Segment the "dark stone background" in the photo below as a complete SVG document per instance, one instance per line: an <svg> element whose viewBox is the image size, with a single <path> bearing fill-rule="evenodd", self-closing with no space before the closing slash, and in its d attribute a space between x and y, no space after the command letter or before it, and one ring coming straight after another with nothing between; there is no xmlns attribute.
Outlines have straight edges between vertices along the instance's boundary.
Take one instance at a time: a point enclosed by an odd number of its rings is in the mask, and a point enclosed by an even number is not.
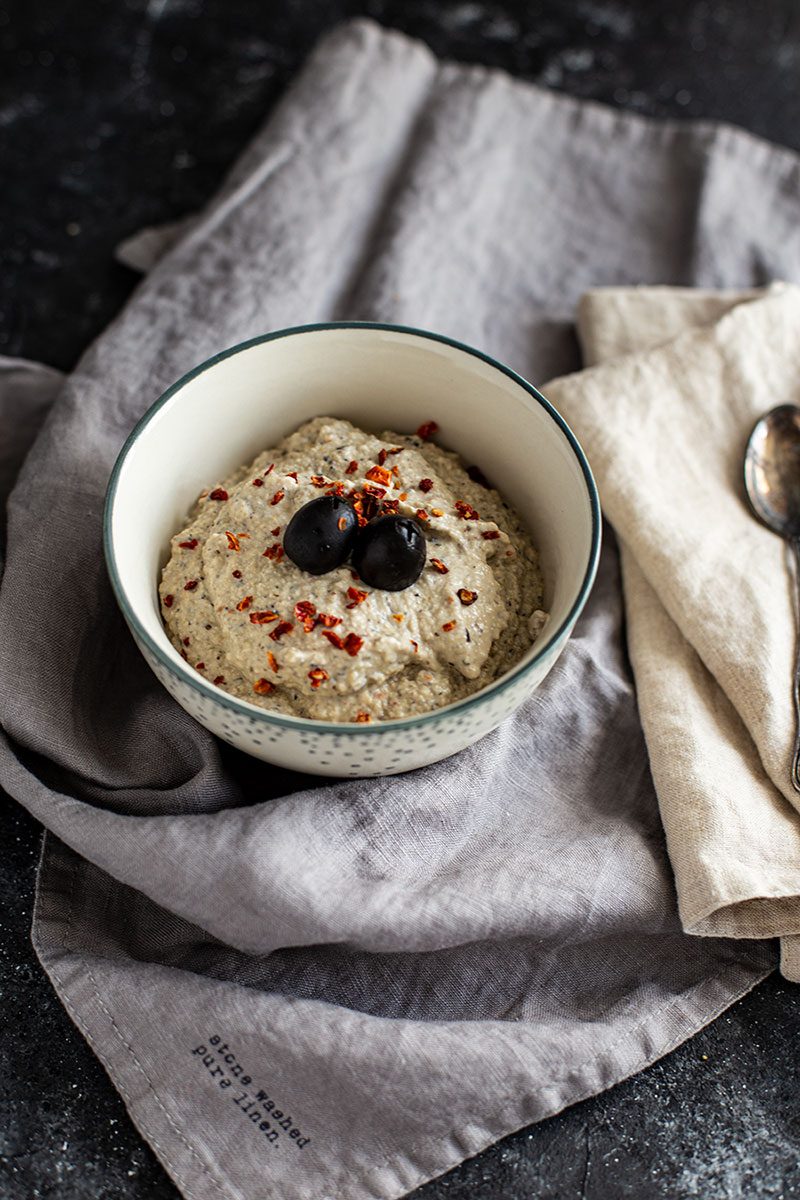
<svg viewBox="0 0 800 1200"><path fill-rule="evenodd" d="M137 279L111 259L115 243L141 226L179 216L200 206L282 91L319 34L346 16L363 13L425 39L439 54L496 65L548 86L656 116L721 118L800 150L800 7L795 0L544 0L497 3L382 0L287 0L124 0L0 0L0 353L27 356L67 370L125 301ZM579 1200L739 1200L800 1197L800 1117L796 1081L800 1064L800 991L773 976L690 1042L626 1084L512 1137L415 1194L422 1200L517 1200L522 1197ZM55 998L31 951L29 931L39 827L8 800L0 815L0 1198L11 1200L56 1197L60 1200L176 1200L177 1192L135 1131L105 1074Z"/></svg>

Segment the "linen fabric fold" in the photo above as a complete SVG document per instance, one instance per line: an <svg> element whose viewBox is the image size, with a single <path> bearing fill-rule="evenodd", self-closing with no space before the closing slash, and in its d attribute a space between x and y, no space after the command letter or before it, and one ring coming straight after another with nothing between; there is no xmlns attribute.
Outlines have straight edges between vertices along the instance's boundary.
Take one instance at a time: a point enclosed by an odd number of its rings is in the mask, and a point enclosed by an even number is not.
<svg viewBox="0 0 800 1200"><path fill-rule="evenodd" d="M800 810L789 776L795 731L792 684L796 635L792 577L783 542L754 519L745 502L742 463L747 439L758 417L780 403L800 403L800 287L777 284L764 292L708 293L666 288L608 289L589 293L581 303L579 324L586 362L605 364L550 385L549 392L582 439L594 465L608 515L621 541L628 634L641 716L676 880L682 923L689 932L737 937L782 937L782 973L800 981Z"/></svg>
<svg viewBox="0 0 800 1200"><path fill-rule="evenodd" d="M479 346L537 381L579 366L572 316L581 293L598 284L641 282L751 287L769 273L799 276L797 158L732 130L650 123L542 91L488 70L439 63L424 46L360 21L328 37L211 203L153 269L127 307L67 380L10 496L7 562L0 591L0 783L47 826L33 930L38 953L64 1004L108 1070L138 1126L187 1198L360 1199L398 1197L512 1130L625 1078L685 1039L773 969L774 948L763 942L691 937L682 932L624 644L617 557L609 536L594 594L559 663L531 701L492 735L454 759L406 776L324 784L263 766L218 743L170 700L139 657L115 608L101 558L101 513L107 478L125 435L166 385L216 350L272 328L345 316L426 326Z"/></svg>

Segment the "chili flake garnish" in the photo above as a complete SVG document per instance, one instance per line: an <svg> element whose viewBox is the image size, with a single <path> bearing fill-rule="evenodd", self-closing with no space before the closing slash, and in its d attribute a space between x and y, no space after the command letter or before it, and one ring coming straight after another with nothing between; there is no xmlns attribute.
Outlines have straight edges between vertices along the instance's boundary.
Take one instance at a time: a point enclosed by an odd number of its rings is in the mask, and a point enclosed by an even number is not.
<svg viewBox="0 0 800 1200"><path fill-rule="evenodd" d="M501 535L499 530L485 530L481 535L483 539L488 540L494 540L499 539Z"/></svg>
<svg viewBox="0 0 800 1200"><path fill-rule="evenodd" d="M399 501L403 502L407 501L408 497L408 493L406 492L401 492L399 496Z"/></svg>
<svg viewBox="0 0 800 1200"><path fill-rule="evenodd" d="M355 721L357 723L370 723L372 719L370 713L363 711L361 711L356 714Z"/></svg>
<svg viewBox="0 0 800 1200"><path fill-rule="evenodd" d="M473 465L468 467L467 468L467 474L470 479L485 488L489 489L491 486L488 480L479 467Z"/></svg>
<svg viewBox="0 0 800 1200"><path fill-rule="evenodd" d="M229 549L238 552L240 551L240 543L238 537L229 531L225 531Z"/></svg>
<svg viewBox="0 0 800 1200"><path fill-rule="evenodd" d="M296 482L298 482L298 476L297 472L294 471L286 473L286 477L291 478Z"/></svg>
<svg viewBox="0 0 800 1200"><path fill-rule="evenodd" d="M442 630L446 632L452 631L456 626L456 621L449 621L442 625Z"/></svg>
<svg viewBox="0 0 800 1200"><path fill-rule="evenodd" d="M390 615L396 622L401 623L404 619L404 613L394 613Z"/></svg>
<svg viewBox="0 0 800 1200"><path fill-rule="evenodd" d="M479 514L469 503L458 500L455 503L455 507L458 514L462 519L469 520L475 520L479 519Z"/></svg>
<svg viewBox="0 0 800 1200"><path fill-rule="evenodd" d="M253 691L260 695L268 695L276 690L276 685L272 682L264 678L260 678L253 683Z"/></svg>
<svg viewBox="0 0 800 1200"><path fill-rule="evenodd" d="M273 640L277 641L285 635L293 630L292 622L282 621L269 633L269 637Z"/></svg>
<svg viewBox="0 0 800 1200"><path fill-rule="evenodd" d="M351 460L345 470L345 474L351 475L356 473L358 469L358 464L357 460Z"/></svg>
<svg viewBox="0 0 800 1200"><path fill-rule="evenodd" d="M478 599L478 593L465 588L461 588L457 590L457 595L462 605L467 606L471 605Z"/></svg>
<svg viewBox="0 0 800 1200"><path fill-rule="evenodd" d="M225 683L225 675L218 675L213 681L214 685L218 686Z"/></svg>
<svg viewBox="0 0 800 1200"><path fill-rule="evenodd" d="M434 421L429 421L420 425L417 431L417 436L423 440L428 440L434 436L439 430L438 424Z"/></svg>
<svg viewBox="0 0 800 1200"><path fill-rule="evenodd" d="M272 670L276 673L278 673L280 668L276 659L274 655L271 651L267 651L267 659L270 666Z"/></svg>
<svg viewBox="0 0 800 1200"><path fill-rule="evenodd" d="M174 601L174 595L170 594L166 594L163 598L163 603L166 608L172 608Z"/></svg>
<svg viewBox="0 0 800 1200"><path fill-rule="evenodd" d="M280 533L281 526L276 526L278 527L273 528L270 532L272 536L277 537Z"/></svg>
<svg viewBox="0 0 800 1200"><path fill-rule="evenodd" d="M202 671L206 669L206 664L202 661L195 663L195 670Z"/></svg>
<svg viewBox="0 0 800 1200"><path fill-rule="evenodd" d="M443 510L436 508L431 508L431 514L435 517L440 517L444 516Z"/></svg>
<svg viewBox="0 0 800 1200"><path fill-rule="evenodd" d="M348 523L347 519L343 516L338 519L337 523L337 527L340 531L344 531L347 527Z"/></svg>
<svg viewBox="0 0 800 1200"><path fill-rule="evenodd" d="M312 474L310 477L310 481L314 487L321 488L326 486L327 481L323 476L316 474Z"/></svg>
<svg viewBox="0 0 800 1200"><path fill-rule="evenodd" d="M295 604L294 611L296 619L301 622L314 617L316 614L316 607L311 601L300 601Z"/></svg>
<svg viewBox="0 0 800 1200"><path fill-rule="evenodd" d="M225 489L220 487L215 489L210 492L208 498L217 501L227 501L229 497L228 493Z"/></svg>
<svg viewBox="0 0 800 1200"><path fill-rule="evenodd" d="M336 649L344 649L345 644L341 637L337 634L329 630L322 629L322 634Z"/></svg>
<svg viewBox="0 0 800 1200"><path fill-rule="evenodd" d="M236 610L240 612L248 610L253 600L253 595L247 595L236 604ZM264 614L251 614L251 621L253 620L253 616Z"/></svg>
<svg viewBox="0 0 800 1200"><path fill-rule="evenodd" d="M270 610L263 610L251 612L249 618L250 622L256 625L261 625L270 623L278 619L278 614Z"/></svg>
<svg viewBox="0 0 800 1200"><path fill-rule="evenodd" d="M183 645L188 647L190 644L190 638L189 636L182 638L182 641Z"/></svg>
<svg viewBox="0 0 800 1200"><path fill-rule="evenodd" d="M414 650L414 653L418 653L418 644L415 640L410 640L410 644L411 644Z"/></svg>
<svg viewBox="0 0 800 1200"><path fill-rule="evenodd" d="M343 496L345 492L345 486L343 482L339 481L335 481L328 486L326 490L326 495L330 495Z"/></svg>
<svg viewBox="0 0 800 1200"><path fill-rule="evenodd" d="M263 474L265 478L270 475L274 468L274 463L271 463L264 473Z"/></svg>
<svg viewBox="0 0 800 1200"><path fill-rule="evenodd" d="M379 451L377 460L380 466L383 466L387 458L388 452L385 448L381 448Z"/></svg>
<svg viewBox="0 0 800 1200"><path fill-rule="evenodd" d="M366 495L381 499L386 495L386 488L375 486L371 484L365 484L362 490Z"/></svg>
<svg viewBox="0 0 800 1200"><path fill-rule="evenodd" d="M193 579L195 580L188 580L184 586L184 590L188 591L192 591L196 589L198 585L199 580Z"/></svg>
<svg viewBox="0 0 800 1200"><path fill-rule="evenodd" d="M257 487L263 487L263 479L257 478L252 481L252 486Z"/></svg>
<svg viewBox="0 0 800 1200"><path fill-rule="evenodd" d="M317 689L324 682L329 679L329 674L323 669L318 667L308 671L308 677L311 681L312 688Z"/></svg>
<svg viewBox="0 0 800 1200"><path fill-rule="evenodd" d="M347 595L351 602L345 606L348 609L353 609L365 601L370 593L353 587L349 587L347 590Z"/></svg>
<svg viewBox="0 0 800 1200"><path fill-rule="evenodd" d="M235 579L240 579L242 578L242 574L241 570L235 569L232 573L232 577L237 578Z"/></svg>
<svg viewBox="0 0 800 1200"><path fill-rule="evenodd" d="M438 558L431 558L430 561L436 571L442 574L446 574L449 572L449 568Z"/></svg>
<svg viewBox="0 0 800 1200"><path fill-rule="evenodd" d="M392 499L390 500L383 500L381 507L381 515L389 515L396 514L399 509L399 499Z"/></svg>
<svg viewBox="0 0 800 1200"><path fill-rule="evenodd" d="M360 581L360 577L358 573L354 570L351 570L351 578L352 578L354 582L356 582Z"/></svg>
<svg viewBox="0 0 800 1200"><path fill-rule="evenodd" d="M271 560L280 562L284 556L284 550L281 544L276 542L265 550L262 556L266 557Z"/></svg>
<svg viewBox="0 0 800 1200"><path fill-rule="evenodd" d="M321 624L326 628L332 628L342 623L342 619L332 615L320 613L317 618L317 622Z"/></svg>
<svg viewBox="0 0 800 1200"><path fill-rule="evenodd" d="M344 648L350 657L355 657L359 652L363 645L363 639L351 631L344 640Z"/></svg>
<svg viewBox="0 0 800 1200"><path fill-rule="evenodd" d="M285 496L285 492L282 490L277 490L270 501L270 505L273 506L277 505Z"/></svg>
<svg viewBox="0 0 800 1200"><path fill-rule="evenodd" d="M432 479L426 477L420 480L418 486L422 492L427 493L433 490L434 484Z"/></svg>
<svg viewBox="0 0 800 1200"><path fill-rule="evenodd" d="M199 543L197 538L193 538L189 540L179 543L179 547L185 549L190 550L194 550Z"/></svg>
<svg viewBox="0 0 800 1200"><path fill-rule="evenodd" d="M391 472L384 467L379 465L374 465L366 473L366 477L374 482L387 488L391 482Z"/></svg>
<svg viewBox="0 0 800 1200"><path fill-rule="evenodd" d="M425 521L429 520L429 516L425 509L418 509L416 512L416 516L421 520L425 520Z"/></svg>

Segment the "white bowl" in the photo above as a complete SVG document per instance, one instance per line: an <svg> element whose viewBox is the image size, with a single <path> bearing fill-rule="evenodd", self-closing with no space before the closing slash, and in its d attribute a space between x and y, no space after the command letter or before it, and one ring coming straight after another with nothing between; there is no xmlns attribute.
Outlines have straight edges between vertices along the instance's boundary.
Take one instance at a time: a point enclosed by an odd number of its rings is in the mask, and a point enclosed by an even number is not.
<svg viewBox="0 0 800 1200"><path fill-rule="evenodd" d="M538 391L514 372L474 349L429 332L384 325L337 323L288 329L256 338L216 355L179 380L150 408L126 441L109 481L104 524L105 555L115 594L135 640L155 674L180 705L217 736L267 762L312 773L339 776L385 775L419 767L452 755L492 730L533 692L555 663L590 592L600 552L600 512L596 488L585 456L564 420ZM336 724L271 713L219 690L186 664L167 638L159 610L157 587L171 539L204 486L222 478L310 418L322 415L343 417L366 429L411 432L427 419L439 422L442 442L481 468L524 518L540 551L549 621L528 654L495 682L464 700L416 717L367 725Z"/></svg>

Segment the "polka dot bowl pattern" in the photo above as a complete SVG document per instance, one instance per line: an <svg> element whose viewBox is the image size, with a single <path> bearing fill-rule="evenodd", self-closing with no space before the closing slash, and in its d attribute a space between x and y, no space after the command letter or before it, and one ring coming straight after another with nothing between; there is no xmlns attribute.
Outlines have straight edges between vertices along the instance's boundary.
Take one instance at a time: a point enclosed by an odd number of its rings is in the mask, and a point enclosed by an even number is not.
<svg viewBox="0 0 800 1200"><path fill-rule="evenodd" d="M591 589L599 556L600 514L596 488L583 452L563 419L536 389L512 371L478 351L434 333L400 327L360 323L333 323L278 331L221 352L176 382L146 413L124 445L109 482L104 525L105 554L112 585L131 632L155 675L178 703L212 733L253 756L276 765L331 776L379 776L414 769L448 757L493 730L537 688L559 656ZM272 713L222 692L186 664L168 640L159 613L157 583L172 537L202 487L230 472L310 418L322 415L342 416L367 429L412 431L426 420L438 421L442 442L480 465L524 518L542 555L549 620L530 653L495 682L457 704L407 719L362 725L321 722Z"/></svg>

